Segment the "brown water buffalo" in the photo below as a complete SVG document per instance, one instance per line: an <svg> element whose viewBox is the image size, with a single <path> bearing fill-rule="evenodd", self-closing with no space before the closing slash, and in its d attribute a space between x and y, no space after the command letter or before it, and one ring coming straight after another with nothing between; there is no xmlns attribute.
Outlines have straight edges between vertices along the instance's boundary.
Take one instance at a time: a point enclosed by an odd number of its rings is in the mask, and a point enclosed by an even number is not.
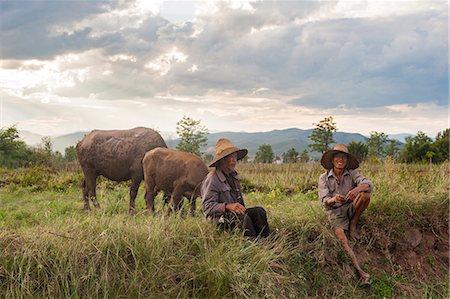
<svg viewBox="0 0 450 299"><path fill-rule="evenodd" d="M89 199L91 199L95 207L99 207L96 197L96 178L100 175L117 182L131 180L130 191L130 200L129 209L131 213L135 211L135 200L139 186L143 178L142 160L146 152L157 147L167 147L165 142L162 138L159 133L151 129L142 127L138 127L128 130L94 130L88 134L77 144L76 149L78 159L84 174L83 191L84 209L90 209L89 204Z"/></svg>
<svg viewBox="0 0 450 299"><path fill-rule="evenodd" d="M190 213L194 214L196 202L196 198L201 196L200 191L201 184L204 178L208 173L208 168L200 158L193 154L166 148L156 148L146 153L143 160L144 182L146 191L145 198L147 207L152 213L154 210L154 198L156 194L156 190L162 191L166 194L171 194L170 203L171 209L175 210L179 208L183 196L187 197L191 201Z"/></svg>

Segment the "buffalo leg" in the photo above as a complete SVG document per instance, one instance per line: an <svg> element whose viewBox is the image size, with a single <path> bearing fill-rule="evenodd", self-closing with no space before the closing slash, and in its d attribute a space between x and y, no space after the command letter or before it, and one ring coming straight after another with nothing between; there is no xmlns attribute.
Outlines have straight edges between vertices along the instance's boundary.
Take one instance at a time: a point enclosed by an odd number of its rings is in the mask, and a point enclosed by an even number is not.
<svg viewBox="0 0 450 299"><path fill-rule="evenodd" d="M181 210L182 207L184 203L184 199L186 199L182 196L176 208L176 210Z"/></svg>
<svg viewBox="0 0 450 299"><path fill-rule="evenodd" d="M171 198L171 194L169 193L164 192L163 197L163 204L165 207L168 203L169 204Z"/></svg>
<svg viewBox="0 0 450 299"><path fill-rule="evenodd" d="M170 203L170 207L169 212L172 211L177 211L180 207L180 203L182 199L182 194L183 194L182 190L176 189L172 192Z"/></svg>
<svg viewBox="0 0 450 299"><path fill-rule="evenodd" d="M147 178L146 177L144 181L145 185L145 196L146 208L150 214L154 212L154 199L158 191L154 183L151 179Z"/></svg>
<svg viewBox="0 0 450 299"><path fill-rule="evenodd" d="M195 215L196 205L196 198L195 196L191 196L189 199L190 203L190 213L191 215Z"/></svg>
<svg viewBox="0 0 450 299"><path fill-rule="evenodd" d="M84 205L83 209L86 210L90 210L89 202L89 198L87 188L86 180L83 180L82 188L83 196L83 205Z"/></svg>
<svg viewBox="0 0 450 299"><path fill-rule="evenodd" d="M135 177L131 179L130 192L130 196L129 213L134 214L135 212L135 201L138 191L141 180L140 178L135 178Z"/></svg>
<svg viewBox="0 0 450 299"><path fill-rule="evenodd" d="M91 200L93 204L96 208L100 208L100 206L96 198L96 175L92 173L89 173L85 175L85 181L86 193L87 197L85 197L84 204L84 209L88 210L90 209L89 204L89 200Z"/></svg>

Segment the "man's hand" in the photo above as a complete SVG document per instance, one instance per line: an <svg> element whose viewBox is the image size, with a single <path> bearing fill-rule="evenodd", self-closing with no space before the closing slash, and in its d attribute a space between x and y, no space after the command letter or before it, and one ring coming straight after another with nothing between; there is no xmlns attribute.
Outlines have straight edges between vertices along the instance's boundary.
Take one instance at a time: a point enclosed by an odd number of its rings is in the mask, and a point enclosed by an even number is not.
<svg viewBox="0 0 450 299"><path fill-rule="evenodd" d="M228 203L227 205L226 203L225 210L227 211L235 213L239 215L243 215L245 213L246 209L244 206L239 203Z"/></svg>
<svg viewBox="0 0 450 299"><path fill-rule="evenodd" d="M341 203L341 202L345 202L346 200L346 199L343 195L337 194L336 194L334 198L335 198L335 201Z"/></svg>
<svg viewBox="0 0 450 299"><path fill-rule="evenodd" d="M335 196L331 198L327 201L327 205L330 206L334 205L336 203L345 202L346 200L344 196L339 194L336 194Z"/></svg>
<svg viewBox="0 0 450 299"><path fill-rule="evenodd" d="M349 191L345 197L347 199L350 201L354 201L359 194L361 191L362 193L362 191L360 187L355 187L355 188Z"/></svg>

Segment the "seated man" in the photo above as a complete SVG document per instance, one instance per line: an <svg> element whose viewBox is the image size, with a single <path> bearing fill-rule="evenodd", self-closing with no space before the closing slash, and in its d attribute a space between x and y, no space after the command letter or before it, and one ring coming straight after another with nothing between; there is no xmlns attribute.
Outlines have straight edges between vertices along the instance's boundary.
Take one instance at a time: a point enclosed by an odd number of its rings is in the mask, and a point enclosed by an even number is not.
<svg viewBox="0 0 450 299"><path fill-rule="evenodd" d="M370 275L362 270L344 231L347 231L352 238L358 239L357 224L362 213L368 206L370 201L370 193L372 186L371 181L363 176L355 169L359 167L359 163L355 157L349 153L347 147L343 144L337 144L333 149L324 153L321 159L321 164L327 171L320 176L318 185L319 197L324 207L335 233L344 249L351 259L359 275L361 284L366 285L370 283Z"/></svg>
<svg viewBox="0 0 450 299"><path fill-rule="evenodd" d="M210 163L209 167L216 167L206 177L203 182L201 190L202 198L202 209L207 219L227 230L231 230L236 227L242 227L244 231L244 236L255 238L259 236L266 237L269 235L269 226L267 221L266 212L262 207L246 208L243 200L240 183L237 177L237 173L235 169L237 162L246 156L248 152L246 149L240 149L234 146L229 140L222 138L217 141L214 160Z"/></svg>

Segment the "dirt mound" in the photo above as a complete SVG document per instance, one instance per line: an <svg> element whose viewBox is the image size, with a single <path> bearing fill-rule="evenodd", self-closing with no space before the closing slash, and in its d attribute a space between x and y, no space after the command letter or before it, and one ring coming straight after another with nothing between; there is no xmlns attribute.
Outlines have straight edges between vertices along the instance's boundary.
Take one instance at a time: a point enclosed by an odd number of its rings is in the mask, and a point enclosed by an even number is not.
<svg viewBox="0 0 450 299"><path fill-rule="evenodd" d="M403 233L397 238L392 238L384 233L377 233L373 249L368 249L362 245L355 246L357 251L358 256L363 263L368 263L370 268L376 269L382 272L400 275L403 274L409 277L413 277L420 281L421 279L432 275L437 278L447 279L449 259L449 241L448 228L439 232L423 232L416 228L411 228ZM412 286L400 285L395 286L407 293L412 293L408 290Z"/></svg>

